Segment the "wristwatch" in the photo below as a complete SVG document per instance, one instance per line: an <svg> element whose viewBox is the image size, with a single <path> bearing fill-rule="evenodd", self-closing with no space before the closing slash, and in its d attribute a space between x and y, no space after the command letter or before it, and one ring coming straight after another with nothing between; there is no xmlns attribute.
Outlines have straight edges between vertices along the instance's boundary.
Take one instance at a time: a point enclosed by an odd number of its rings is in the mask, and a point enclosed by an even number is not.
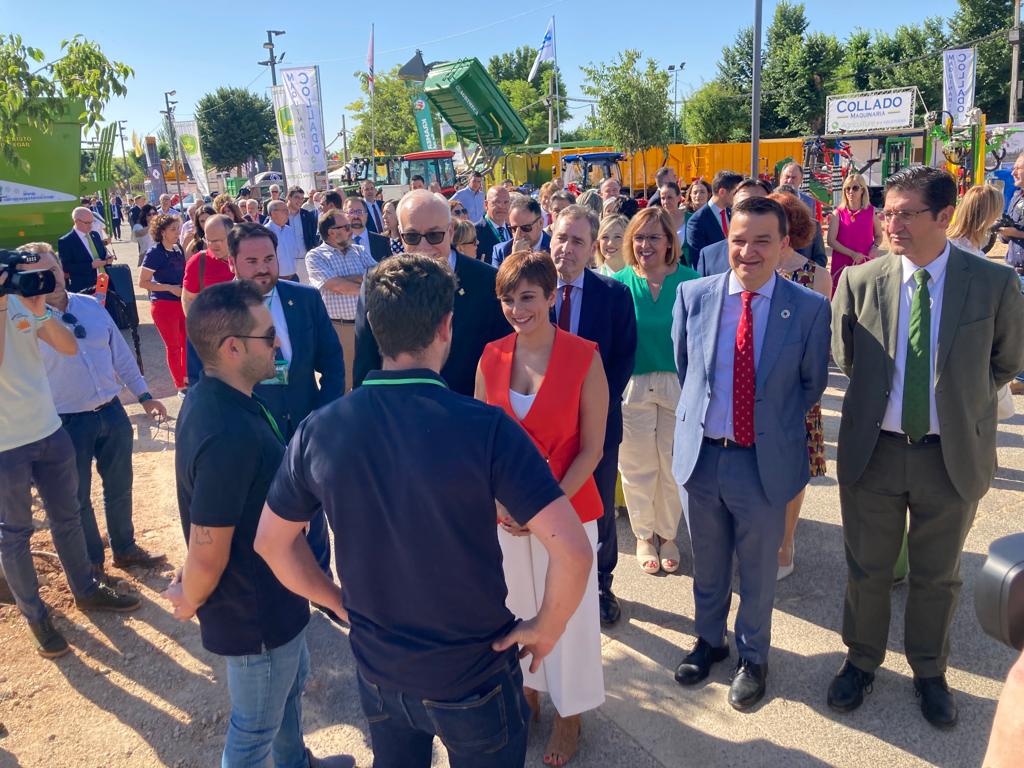
<svg viewBox="0 0 1024 768"><path fill-rule="evenodd" d="M138 402L141 404L153 399L153 396L147 391L138 397Z"/></svg>

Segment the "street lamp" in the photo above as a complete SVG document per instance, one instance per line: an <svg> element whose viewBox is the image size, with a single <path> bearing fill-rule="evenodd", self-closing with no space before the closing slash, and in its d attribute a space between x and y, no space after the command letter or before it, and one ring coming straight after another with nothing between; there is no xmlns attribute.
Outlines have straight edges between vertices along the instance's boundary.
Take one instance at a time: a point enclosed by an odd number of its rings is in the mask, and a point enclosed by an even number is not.
<svg viewBox="0 0 1024 768"><path fill-rule="evenodd" d="M125 150L124 135L124 129L127 124L127 120L117 120L118 131L122 152L122 159L123 165L125 189L129 192L131 191L130 180L128 170L128 158Z"/></svg>
<svg viewBox="0 0 1024 768"><path fill-rule="evenodd" d="M263 43L262 47L268 50L268 57L265 61L256 62L260 65L269 66L271 73L272 81L272 85L277 86L276 75L276 65L283 60L285 53L281 53L280 57L275 56L275 50L274 37L285 34L285 31L279 30L267 30L267 42Z"/></svg>
<svg viewBox="0 0 1024 768"><path fill-rule="evenodd" d="M673 144L677 139L678 117L678 75L685 67L685 62L681 62L678 66L674 64L668 65L668 71L673 73L674 77L673 104Z"/></svg>
<svg viewBox="0 0 1024 768"><path fill-rule="evenodd" d="M167 117L169 136L171 141L172 153L175 169L175 177L180 207L183 202L183 197L180 179L180 168L178 160L176 131L175 133L173 118L173 107L179 102L170 100L169 97L176 95L176 90L172 90L164 93L165 97L166 110L163 114Z"/></svg>

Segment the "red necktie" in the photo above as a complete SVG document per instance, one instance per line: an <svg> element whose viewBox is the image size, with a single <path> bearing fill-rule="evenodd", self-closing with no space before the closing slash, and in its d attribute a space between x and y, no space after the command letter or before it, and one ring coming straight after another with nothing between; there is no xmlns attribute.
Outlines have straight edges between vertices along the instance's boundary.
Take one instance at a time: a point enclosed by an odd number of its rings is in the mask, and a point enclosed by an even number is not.
<svg viewBox="0 0 1024 768"><path fill-rule="evenodd" d="M742 295L742 314L737 328L734 351L733 378L733 429L735 441L742 446L752 446L754 442L754 420L755 376L752 305L752 301L757 293L743 290Z"/></svg>
<svg viewBox="0 0 1024 768"><path fill-rule="evenodd" d="M571 333L571 294L572 286L567 284L562 287L562 299L558 317L558 327L564 331Z"/></svg>
<svg viewBox="0 0 1024 768"><path fill-rule="evenodd" d="M728 233L728 221L726 211L725 209L720 209L721 224L722 226L723 232L727 237Z"/></svg>

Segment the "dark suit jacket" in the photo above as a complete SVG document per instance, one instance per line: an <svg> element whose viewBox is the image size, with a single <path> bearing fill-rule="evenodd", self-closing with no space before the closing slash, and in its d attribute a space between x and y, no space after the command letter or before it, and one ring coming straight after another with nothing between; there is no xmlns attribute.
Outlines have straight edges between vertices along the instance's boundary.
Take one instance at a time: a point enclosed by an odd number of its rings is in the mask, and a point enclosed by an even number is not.
<svg viewBox="0 0 1024 768"><path fill-rule="evenodd" d="M700 254L701 250L707 246L725 239L720 219L712 209L709 204L705 204L690 217L686 225L686 240L690 254Z"/></svg>
<svg viewBox="0 0 1024 768"><path fill-rule="evenodd" d="M345 388L345 371L342 348L318 291L312 287L282 280L277 283L278 295L284 311L292 353L287 386L258 384L253 392L262 399L273 415L286 438L290 437L301 421L314 410L342 396ZM188 349L188 374L190 382L196 382L202 373L202 364L190 343ZM318 387L315 373L321 376Z"/></svg>
<svg viewBox="0 0 1024 768"><path fill-rule="evenodd" d="M307 251L319 245L321 241L318 232L317 225L318 215L314 212L300 207L300 216L302 225L303 239L305 247Z"/></svg>
<svg viewBox="0 0 1024 768"><path fill-rule="evenodd" d="M371 208L375 209L383 222L382 210L378 201L372 201L363 199L367 207L367 214L366 227L369 232L379 234L379 230L372 212Z"/></svg>
<svg viewBox="0 0 1024 768"><path fill-rule="evenodd" d="M827 266L827 255L824 244L821 224L815 221L816 230L814 239L807 247L797 250L804 256L823 268Z"/></svg>
<svg viewBox="0 0 1024 768"><path fill-rule="evenodd" d="M84 244L76 231L72 230L58 240L58 252L64 273L66 274L69 282L68 290L72 292L80 292L96 285L97 277L97 271L92 265L93 257ZM99 234L95 232L89 232L99 258L104 259L111 255L107 251Z"/></svg>
<svg viewBox="0 0 1024 768"><path fill-rule="evenodd" d="M494 246L490 260L491 265L497 268L511 252L513 241L505 241ZM546 232L542 232L541 239L538 250L546 251L550 253L551 249L551 236Z"/></svg>
<svg viewBox="0 0 1024 768"><path fill-rule="evenodd" d="M461 255L456 255L456 273L458 285L454 299L453 340L449 357L441 371L441 375L452 391L471 397L474 395L476 369L485 346L490 342L508 335L512 330L505 319L495 293L496 270L488 265ZM381 356L371 328L367 323L364 296L361 292L358 300L355 323L355 356L353 374L353 386L359 386L370 371L381 368Z"/></svg>
<svg viewBox="0 0 1024 768"><path fill-rule="evenodd" d="M701 251L695 267L701 277L706 277L727 272L731 269L728 257L728 241L724 239L705 247Z"/></svg>
<svg viewBox="0 0 1024 768"><path fill-rule="evenodd" d="M501 242L496 236L486 219L475 225L477 234L478 244L477 258L490 264L494 247Z"/></svg>
<svg viewBox="0 0 1024 768"><path fill-rule="evenodd" d="M609 411L605 439L605 446L617 446L622 440L622 413L621 409L622 393L633 372L637 340L636 318L632 296L624 284L588 269L585 273L578 331L578 335L597 344L600 352L609 390ZM552 309L551 321L557 322Z"/></svg>
<svg viewBox="0 0 1024 768"><path fill-rule="evenodd" d="M1024 297L1015 271L951 246L945 275L936 354L934 387L944 464L953 486L965 501L975 502L987 492L996 468L997 390L1024 368ZM903 262L895 253L843 271L833 298L832 350L835 361L850 379L843 404L838 443L838 480L841 486L858 482L875 450L894 375Z"/></svg>
<svg viewBox="0 0 1024 768"><path fill-rule="evenodd" d="M369 247L369 252L372 258L378 263L384 259L392 255L390 245L390 241L388 237L372 232L367 232Z"/></svg>

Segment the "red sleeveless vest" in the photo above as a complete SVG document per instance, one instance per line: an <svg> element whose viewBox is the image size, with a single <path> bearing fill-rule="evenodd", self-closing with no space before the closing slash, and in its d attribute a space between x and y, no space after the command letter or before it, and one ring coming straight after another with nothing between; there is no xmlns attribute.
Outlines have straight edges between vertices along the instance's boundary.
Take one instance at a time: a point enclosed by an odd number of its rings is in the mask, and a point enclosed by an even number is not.
<svg viewBox="0 0 1024 768"><path fill-rule="evenodd" d="M556 328L554 344L541 386L526 417L520 421L511 407L509 392L516 337L514 333L488 344L482 354L480 365L485 382L487 403L501 408L527 432L547 462L556 480L561 481L580 450L580 406L583 384L598 346L594 343ZM570 501L582 523L600 519L603 514L603 506L595 481L591 475Z"/></svg>

